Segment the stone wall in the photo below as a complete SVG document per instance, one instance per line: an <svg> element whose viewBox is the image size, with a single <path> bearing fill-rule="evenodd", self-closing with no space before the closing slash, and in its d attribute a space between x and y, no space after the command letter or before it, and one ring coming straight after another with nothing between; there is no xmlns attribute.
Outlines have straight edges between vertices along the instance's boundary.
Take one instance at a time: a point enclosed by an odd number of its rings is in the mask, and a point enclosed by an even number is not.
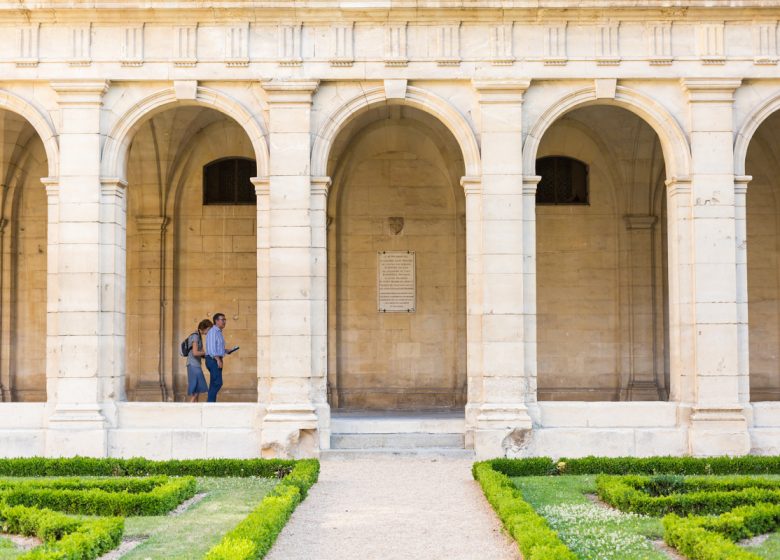
<svg viewBox="0 0 780 560"><path fill-rule="evenodd" d="M331 355L329 378L332 406L339 408L392 410L438 408L462 408L465 404L466 379L465 362L465 242L464 198L459 181L463 164L449 133L422 113L395 105L353 134L333 163L334 183L330 197L330 325ZM416 279L416 310L412 313L380 313L377 307L377 255L379 251L415 251Z"/></svg>
<svg viewBox="0 0 780 560"><path fill-rule="evenodd" d="M187 390L186 361L178 355L178 343L196 329L199 321L218 312L226 313L228 321L224 335L229 346L240 345L240 351L226 359L220 400L253 402L257 400L256 209L255 205L203 205L203 165L224 157L254 157L247 136L236 123L214 111L190 108L170 111L157 116L142 127L133 144L129 161L128 280L128 365L126 381L130 400L184 400ZM165 394L159 385L162 379Z"/></svg>

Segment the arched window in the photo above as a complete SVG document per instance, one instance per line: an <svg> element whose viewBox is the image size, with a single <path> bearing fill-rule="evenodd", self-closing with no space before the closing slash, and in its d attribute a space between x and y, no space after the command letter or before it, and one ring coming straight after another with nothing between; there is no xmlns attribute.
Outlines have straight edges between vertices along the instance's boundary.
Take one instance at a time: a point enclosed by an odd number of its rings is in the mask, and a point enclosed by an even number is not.
<svg viewBox="0 0 780 560"><path fill-rule="evenodd" d="M237 157L217 159L203 166L203 205L223 204L242 205L256 204L255 188L250 179L256 176L256 162L252 159Z"/></svg>
<svg viewBox="0 0 780 560"><path fill-rule="evenodd" d="M542 157L536 161L536 172L542 178L537 187L536 198L536 204L571 205L589 205L588 172L588 166L582 162L572 158L561 156Z"/></svg>

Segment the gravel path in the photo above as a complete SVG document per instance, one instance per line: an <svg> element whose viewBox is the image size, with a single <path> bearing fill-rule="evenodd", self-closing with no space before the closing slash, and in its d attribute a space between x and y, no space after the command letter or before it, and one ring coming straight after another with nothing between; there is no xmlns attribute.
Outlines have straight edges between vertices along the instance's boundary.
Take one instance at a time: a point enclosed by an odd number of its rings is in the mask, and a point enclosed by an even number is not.
<svg viewBox="0 0 780 560"><path fill-rule="evenodd" d="M471 461L462 459L406 457L362 457L352 459L327 459L323 461L319 481L311 490L308 497L297 509L268 555L266 560L453 560L518 560L520 556L515 543L503 533L499 522L470 473Z"/></svg>

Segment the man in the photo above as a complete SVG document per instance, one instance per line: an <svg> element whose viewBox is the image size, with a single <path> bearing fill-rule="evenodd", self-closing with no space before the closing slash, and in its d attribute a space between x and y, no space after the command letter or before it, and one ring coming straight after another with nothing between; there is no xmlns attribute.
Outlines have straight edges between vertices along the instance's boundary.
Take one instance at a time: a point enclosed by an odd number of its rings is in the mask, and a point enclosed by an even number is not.
<svg viewBox="0 0 780 560"><path fill-rule="evenodd" d="M225 342L222 332L226 325L226 316L222 313L216 313L213 317L214 326L208 332L206 336L206 366L210 374L210 378L207 402L216 402L218 393L223 384L222 378L223 360L225 353Z"/></svg>

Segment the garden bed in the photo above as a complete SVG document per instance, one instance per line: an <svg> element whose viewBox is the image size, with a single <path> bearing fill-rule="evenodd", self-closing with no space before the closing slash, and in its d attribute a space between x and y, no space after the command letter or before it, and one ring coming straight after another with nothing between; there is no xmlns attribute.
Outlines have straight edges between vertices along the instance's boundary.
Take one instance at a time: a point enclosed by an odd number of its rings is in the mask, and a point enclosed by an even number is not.
<svg viewBox="0 0 780 560"><path fill-rule="evenodd" d="M121 544L121 557L127 559L190 559L197 558L242 560L264 557L292 512L319 475L318 461L238 460L150 461L142 459L32 459L0 459L0 530L0 560L85 560L118 558ZM24 547L18 536L29 536Z"/></svg>
<svg viewBox="0 0 780 560"><path fill-rule="evenodd" d="M500 459L475 464L473 471L487 498L518 545L526 560L662 560L688 558L695 560L755 560L780 559L780 457L751 457L702 459L663 457L642 459L628 458L611 459L590 457L557 462L544 458L510 460Z"/></svg>

